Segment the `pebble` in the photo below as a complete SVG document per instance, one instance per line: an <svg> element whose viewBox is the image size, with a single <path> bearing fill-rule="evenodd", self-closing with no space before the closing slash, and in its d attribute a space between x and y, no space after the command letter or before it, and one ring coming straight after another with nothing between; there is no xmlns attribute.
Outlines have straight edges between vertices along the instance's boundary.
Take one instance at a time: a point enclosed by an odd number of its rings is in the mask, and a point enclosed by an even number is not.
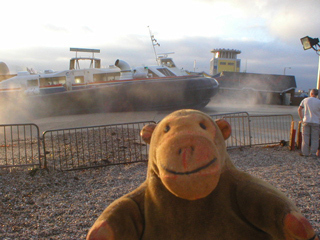
<svg viewBox="0 0 320 240"><path fill-rule="evenodd" d="M10 171L4 169L0 170L0 239L85 239L88 231L97 218L108 205L116 199L138 187L146 178L147 163L135 163L129 164L77 171L70 171L64 172L52 170L48 172L44 170L37 171L35 175L31 176L28 170L19 169ZM299 156L298 151L291 151L285 146L268 147L257 146L249 148L233 149L228 150L231 159L238 168L270 183L286 194L299 207L301 211L309 220L316 231L320 233L320 159Z"/></svg>

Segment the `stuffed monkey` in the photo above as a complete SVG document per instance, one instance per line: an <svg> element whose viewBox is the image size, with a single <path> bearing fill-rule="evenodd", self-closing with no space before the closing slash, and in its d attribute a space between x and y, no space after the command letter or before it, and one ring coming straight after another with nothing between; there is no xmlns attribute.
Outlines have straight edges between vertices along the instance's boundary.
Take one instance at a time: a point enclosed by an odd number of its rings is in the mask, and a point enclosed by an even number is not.
<svg viewBox="0 0 320 240"><path fill-rule="evenodd" d="M292 202L279 191L267 183L237 169L232 163L226 150L225 140L231 135L231 126L223 119L214 121L207 115L199 111L193 110L179 110L167 116L157 125L153 124L145 126L141 132L142 139L150 145L147 177L145 182L132 192L120 198L108 206L89 231L87 240L99 240L103 239L114 240L146 239L151 240L200 240L214 239L251 240L319 240L307 219L303 216Z"/></svg>

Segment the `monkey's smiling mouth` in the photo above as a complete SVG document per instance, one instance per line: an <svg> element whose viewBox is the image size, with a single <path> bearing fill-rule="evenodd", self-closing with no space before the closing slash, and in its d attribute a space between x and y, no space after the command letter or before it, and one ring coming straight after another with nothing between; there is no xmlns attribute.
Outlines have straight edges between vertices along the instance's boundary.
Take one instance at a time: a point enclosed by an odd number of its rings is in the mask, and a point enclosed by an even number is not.
<svg viewBox="0 0 320 240"><path fill-rule="evenodd" d="M215 162L216 162L217 158L214 158L214 159L210 161L210 162L205 165L191 171L182 172L178 172L176 171L170 170L163 166L162 167L166 172L171 173L177 175L188 175L196 173L204 169L205 169L211 165Z"/></svg>

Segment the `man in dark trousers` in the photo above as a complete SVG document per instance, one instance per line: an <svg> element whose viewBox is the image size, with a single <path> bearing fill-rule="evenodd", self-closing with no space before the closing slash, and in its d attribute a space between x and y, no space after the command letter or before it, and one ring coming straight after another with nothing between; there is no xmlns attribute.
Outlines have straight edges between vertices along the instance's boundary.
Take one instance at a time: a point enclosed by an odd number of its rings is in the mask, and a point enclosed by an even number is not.
<svg viewBox="0 0 320 240"><path fill-rule="evenodd" d="M318 98L318 90L313 88L310 92L310 97L306 98L302 100L298 109L298 113L300 118L302 122L302 145L301 150L303 156L315 156L319 146L319 135L320 113L320 101Z"/></svg>

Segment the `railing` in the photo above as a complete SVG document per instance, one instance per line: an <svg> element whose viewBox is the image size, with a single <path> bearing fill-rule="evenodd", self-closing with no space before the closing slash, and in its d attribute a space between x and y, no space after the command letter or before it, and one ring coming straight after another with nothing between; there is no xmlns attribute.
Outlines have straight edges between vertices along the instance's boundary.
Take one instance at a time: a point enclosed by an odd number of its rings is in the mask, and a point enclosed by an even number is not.
<svg viewBox="0 0 320 240"><path fill-rule="evenodd" d="M293 120L293 116L289 114L277 115L255 115L249 116L248 112L240 112L236 113L230 113L214 115L209 115L214 119L223 118L227 120L231 126L232 130L232 134L226 143L228 148L232 148L245 146L260 145L280 143L282 140L287 142L290 140L290 136L291 124Z"/></svg>
<svg viewBox="0 0 320 240"><path fill-rule="evenodd" d="M279 143L283 140L285 141L289 141L290 137L291 122L293 121L293 116L289 114L284 114L282 115L256 115L250 116L251 141L251 145L259 145Z"/></svg>
<svg viewBox="0 0 320 240"><path fill-rule="evenodd" d="M152 121L105 125L63 129L49 130L44 132L40 142L39 129L35 124L24 124L0 125L0 168L22 167L27 166L33 167L35 166L49 168L59 170L72 170L99 167L111 165L132 163L136 162L147 161L148 155L148 147L141 139L139 134L143 126L150 123L155 123ZM210 115L212 119L224 118L229 122L232 128L232 134L226 142L227 148L235 148L247 146L279 143L283 140L287 142L290 140L290 129L293 119L292 115L261 115L249 116L248 112L225 113L224 114Z"/></svg>
<svg viewBox="0 0 320 240"><path fill-rule="evenodd" d="M111 165L123 164L136 162L147 161L147 157L148 153L147 146L140 138L140 131L144 125L155 122L150 121L146 122L141 122L118 124L95 126L77 128L50 130L43 133L43 147L45 155L45 166L60 170L71 170L106 166Z"/></svg>
<svg viewBox="0 0 320 240"><path fill-rule="evenodd" d="M224 114L210 115L211 118L215 120L220 118L224 118L227 122L228 121L231 126L232 131L231 136L227 139L226 144L228 148L234 148L247 146L251 146L250 121L249 114L246 112L239 112L235 113L228 113Z"/></svg>
<svg viewBox="0 0 320 240"><path fill-rule="evenodd" d="M41 167L41 162L39 133L39 129L37 125L33 124L5 124L0 126L0 168L22 167L27 166L32 167L36 166Z"/></svg>

